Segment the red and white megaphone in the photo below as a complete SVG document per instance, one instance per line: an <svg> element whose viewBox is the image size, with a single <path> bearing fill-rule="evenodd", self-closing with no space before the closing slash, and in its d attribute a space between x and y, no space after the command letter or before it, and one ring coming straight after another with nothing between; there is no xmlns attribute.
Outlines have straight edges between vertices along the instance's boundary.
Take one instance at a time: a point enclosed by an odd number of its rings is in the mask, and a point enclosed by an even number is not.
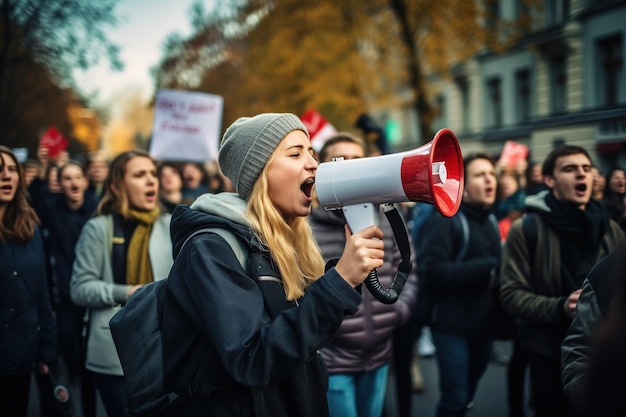
<svg viewBox="0 0 626 417"><path fill-rule="evenodd" d="M456 214L462 199L464 177L463 162L459 143L454 133L448 129L442 129L437 133L432 141L416 149L399 153L341 161L322 163L318 166L315 183L320 204L327 209L343 208L364 203L383 204L414 201L434 204L442 215L450 217ZM353 227L347 219L354 233L373 223L368 223L361 227Z"/></svg>
<svg viewBox="0 0 626 417"><path fill-rule="evenodd" d="M421 202L433 204L443 216L451 217L456 214L461 203L464 183L464 171L460 146L454 133L448 129L439 130L432 141L414 150L386 155L321 163L317 169L315 184L320 204L326 209L342 209L352 231L356 232L368 226L379 223L379 205L383 204L387 206L402 202ZM398 294L392 294L391 299L383 300L378 297L383 303L394 302Z"/></svg>

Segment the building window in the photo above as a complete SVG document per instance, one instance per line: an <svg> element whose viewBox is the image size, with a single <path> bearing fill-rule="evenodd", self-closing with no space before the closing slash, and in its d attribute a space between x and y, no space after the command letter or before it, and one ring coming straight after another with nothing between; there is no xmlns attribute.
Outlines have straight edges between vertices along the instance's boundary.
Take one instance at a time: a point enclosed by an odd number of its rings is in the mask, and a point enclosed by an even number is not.
<svg viewBox="0 0 626 417"><path fill-rule="evenodd" d="M502 108L501 85L501 80L498 76L487 80L487 96L488 108L487 117L489 118L488 125L492 127L502 127Z"/></svg>
<svg viewBox="0 0 626 417"><path fill-rule="evenodd" d="M455 81L459 92L461 109L460 108L461 118L461 131L465 132L469 131L469 116L470 112L469 105L469 88L467 78L463 77L458 77Z"/></svg>
<svg viewBox="0 0 626 417"><path fill-rule="evenodd" d="M530 71L527 69L518 71L515 75L516 103L516 117L518 122L527 122L530 118L531 101L530 78Z"/></svg>
<svg viewBox="0 0 626 417"><path fill-rule="evenodd" d="M597 90L598 97L597 98L599 105L608 107L615 106L619 100L619 92L621 91L624 80L624 70L622 50L622 36L618 35L603 39L596 42L596 46L598 55L597 65L599 65L597 81L599 84Z"/></svg>
<svg viewBox="0 0 626 417"><path fill-rule="evenodd" d="M557 57L552 59L550 66L550 84L551 108L553 113L562 113L566 111L567 76L566 71L566 57Z"/></svg>
<svg viewBox="0 0 626 417"><path fill-rule="evenodd" d="M446 127L448 123L447 116L447 112L446 99L443 94L438 94L436 98L437 107L438 112L437 121L437 126L442 127Z"/></svg>
<svg viewBox="0 0 626 417"><path fill-rule="evenodd" d="M486 9L486 25L488 29L494 32L498 30L498 23L501 17L500 4L499 0L488 0L485 5Z"/></svg>
<svg viewBox="0 0 626 417"><path fill-rule="evenodd" d="M532 22L531 15L531 9L527 1L523 0L514 0L514 17L517 21L520 30L522 34L528 34L530 31Z"/></svg>
<svg viewBox="0 0 626 417"><path fill-rule="evenodd" d="M561 23L565 22L569 14L570 8L570 0L546 0L546 21L548 25L552 25Z"/></svg>

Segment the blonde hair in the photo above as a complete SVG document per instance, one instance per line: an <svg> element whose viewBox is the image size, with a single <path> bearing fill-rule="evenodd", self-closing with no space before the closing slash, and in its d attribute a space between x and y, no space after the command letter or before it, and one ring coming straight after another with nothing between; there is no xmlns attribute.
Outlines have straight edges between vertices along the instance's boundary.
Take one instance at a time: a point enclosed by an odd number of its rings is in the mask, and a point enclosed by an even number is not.
<svg viewBox="0 0 626 417"><path fill-rule="evenodd" d="M274 157L273 154L257 180L250 195L247 213L260 240L269 250L278 267L283 283L286 296L288 300L294 300L303 296L306 288L319 278L324 272L324 261L315 240L311 229L305 217L296 217L289 225L283 218L270 199L267 175L267 169Z"/></svg>

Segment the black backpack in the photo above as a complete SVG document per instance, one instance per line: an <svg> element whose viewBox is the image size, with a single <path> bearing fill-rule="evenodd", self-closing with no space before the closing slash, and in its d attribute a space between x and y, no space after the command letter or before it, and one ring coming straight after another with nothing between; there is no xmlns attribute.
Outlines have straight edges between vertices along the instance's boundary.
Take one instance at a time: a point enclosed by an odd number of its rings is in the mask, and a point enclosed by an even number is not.
<svg viewBox="0 0 626 417"><path fill-rule="evenodd" d="M163 351L161 333L161 306L168 279L147 284L135 292L128 300L125 306L111 318L110 326L113 338L124 373L124 383L127 396L129 414L136 416L153 416L177 399L182 396L204 395L202 386L188 385L186 390L179 392L166 392L164 386ZM246 269L248 254L237 237L229 230L221 228L204 228L194 232L184 241L183 246L193 237L202 233L214 233L219 235L229 243L243 268ZM204 355L203 349L195 349L186 364L181 381L191 381Z"/></svg>

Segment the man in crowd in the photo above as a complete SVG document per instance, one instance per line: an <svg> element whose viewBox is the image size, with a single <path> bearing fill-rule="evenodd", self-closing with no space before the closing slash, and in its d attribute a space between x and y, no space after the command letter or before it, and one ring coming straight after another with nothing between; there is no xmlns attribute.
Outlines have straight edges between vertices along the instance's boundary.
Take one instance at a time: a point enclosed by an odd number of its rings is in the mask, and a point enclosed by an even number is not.
<svg viewBox="0 0 626 417"><path fill-rule="evenodd" d="M573 317L583 280L593 266L604 256L614 250L623 237L618 225L610 219L599 203L591 199L593 177L591 172L592 162L586 150L577 146L564 145L553 150L543 163L542 173L548 189L526 199L526 210L529 214L512 224L503 252L501 294L503 307L516 317L522 347L528 351L530 360L530 385L535 417L572 416L572 411L563 393L560 375L560 347Z"/></svg>

